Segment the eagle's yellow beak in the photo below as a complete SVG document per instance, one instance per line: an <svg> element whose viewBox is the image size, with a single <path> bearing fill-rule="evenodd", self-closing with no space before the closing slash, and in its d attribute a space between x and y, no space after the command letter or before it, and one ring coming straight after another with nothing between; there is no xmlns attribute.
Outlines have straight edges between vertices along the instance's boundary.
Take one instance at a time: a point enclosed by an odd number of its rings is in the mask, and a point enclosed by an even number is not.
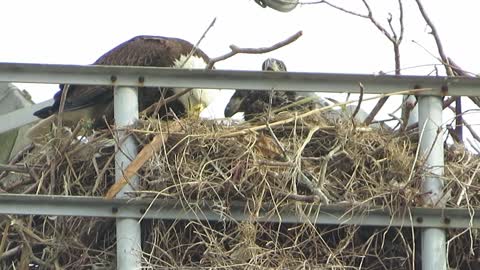
<svg viewBox="0 0 480 270"><path fill-rule="evenodd" d="M201 103L200 103L193 105L189 106L190 108L188 109L187 116L193 118L198 118L200 117L200 113L206 108L205 104Z"/></svg>

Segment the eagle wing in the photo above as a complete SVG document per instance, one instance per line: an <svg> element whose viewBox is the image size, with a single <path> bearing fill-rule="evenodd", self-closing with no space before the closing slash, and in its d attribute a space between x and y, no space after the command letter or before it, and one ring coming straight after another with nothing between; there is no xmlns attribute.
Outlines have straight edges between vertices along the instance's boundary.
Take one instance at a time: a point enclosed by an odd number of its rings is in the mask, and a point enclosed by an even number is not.
<svg viewBox="0 0 480 270"><path fill-rule="evenodd" d="M208 63L209 59L207 55L199 49L194 47L191 43L182 39L157 36L137 36L119 45L103 55L92 64L95 65L110 65L133 66L171 67L175 61L182 55L188 55L193 51L193 55L201 58ZM113 101L112 86L71 85L68 91L64 108L65 111L73 111L99 104L107 104ZM61 97L65 87L61 86L60 91L55 94L54 99L54 104L35 113L38 117L45 118L58 111Z"/></svg>

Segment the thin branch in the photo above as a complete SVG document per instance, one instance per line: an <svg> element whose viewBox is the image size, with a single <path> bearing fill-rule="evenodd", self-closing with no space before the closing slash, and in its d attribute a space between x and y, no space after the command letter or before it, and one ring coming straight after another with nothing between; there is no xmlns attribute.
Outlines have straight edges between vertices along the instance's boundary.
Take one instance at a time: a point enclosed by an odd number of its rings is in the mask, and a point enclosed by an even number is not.
<svg viewBox="0 0 480 270"><path fill-rule="evenodd" d="M457 97L456 96L455 103L455 131L460 140L461 144L462 143L464 142L463 138L463 131L464 121L463 117L462 108L461 96Z"/></svg>
<svg viewBox="0 0 480 270"><path fill-rule="evenodd" d="M368 15L365 15L354 12L343 8L330 3L330 2L325 1L325 5L326 4L340 11L356 16L364 18L368 18Z"/></svg>
<svg viewBox="0 0 480 270"><path fill-rule="evenodd" d="M214 25L216 21L216 16L211 22L195 45L194 46L190 52L187 56L183 64L182 63L182 67L188 60L197 50L200 44L206 36L206 35L211 29Z"/></svg>
<svg viewBox="0 0 480 270"><path fill-rule="evenodd" d="M435 26L427 14L420 0L415 0L418 6L419 10L428 26L429 26L431 30L431 34L432 34L435 40L437 46L438 52L444 65L445 65L446 73L448 76L452 76L453 74L448 64L448 60L444 52L442 43L441 42L440 38Z"/></svg>
<svg viewBox="0 0 480 270"><path fill-rule="evenodd" d="M389 13L389 17L387 19L388 24L391 31L393 35L393 39L396 40L397 40L397 35L393 27L392 23L393 17L392 13Z"/></svg>
<svg viewBox="0 0 480 270"><path fill-rule="evenodd" d="M24 173L28 173L28 171L26 167L17 165L12 165L0 164L0 171L6 171L15 172Z"/></svg>
<svg viewBox="0 0 480 270"><path fill-rule="evenodd" d="M355 125L355 118L359 111L361 106L362 101L363 101L364 90L364 86L360 81L359 85L360 89L360 93L357 105L354 111L351 116L352 123Z"/></svg>
<svg viewBox="0 0 480 270"><path fill-rule="evenodd" d="M462 141L458 135L455 131L456 130L452 127L451 126L447 126L446 128L453 141L456 143L461 143Z"/></svg>
<svg viewBox="0 0 480 270"><path fill-rule="evenodd" d="M362 0L369 13L368 17L370 20L377 28L380 31L392 42L394 50L395 72L396 76L401 74L400 49L400 45L403 38L404 27L403 22L403 9L402 0L398 0L399 2L399 10L400 16L399 20L401 29L398 38L391 23L391 16L388 20L392 33L393 34L389 34L384 27L381 26L374 18L371 9L366 0ZM370 125L378 113L387 101L389 97L387 96L380 99L364 121L364 125Z"/></svg>
<svg viewBox="0 0 480 270"><path fill-rule="evenodd" d="M8 250L7 250L0 255L0 261L2 261L19 253L23 246L24 245L19 245L15 247Z"/></svg>
<svg viewBox="0 0 480 270"><path fill-rule="evenodd" d="M308 4L326 4L333 8L351 15L367 19L369 19L378 30L383 33L386 38L392 43L394 47L395 63L395 74L400 75L401 66L400 63L400 49L399 47L403 39L404 29L404 25L403 21L404 15L403 5L402 0L398 0L399 10L399 16L400 32L398 36L393 26L392 21L392 13L387 20L391 31L391 35L374 17L370 6L366 0L362 0L364 5L367 10L368 14L364 15L335 5L327 1L322 1L304 2L299 4L305 5ZM373 120L388 99L388 96L380 99L374 108L367 117L364 122L365 126L371 124Z"/></svg>
<svg viewBox="0 0 480 270"><path fill-rule="evenodd" d="M34 147L34 145L35 144L31 143L30 144L26 146L17 153L16 153L14 157L11 158L8 164L9 165L13 165L21 161L25 155L31 151ZM2 171L4 172L0 172L0 180L7 176L9 173L9 171Z"/></svg>
<svg viewBox="0 0 480 270"><path fill-rule="evenodd" d="M270 52L285 46L295 41L302 36L302 31L300 31L295 34L284 40L273 45L268 47L258 48L241 48L235 45L230 45L230 52L221 56L210 59L206 69L211 69L215 63L225 60L235 55L240 53L247 54L261 54Z"/></svg>
<svg viewBox="0 0 480 270"><path fill-rule="evenodd" d="M450 58L448 58L449 63L451 67L455 74L456 74L459 76L464 76L475 77L475 74L471 72L466 71L463 69L458 65ZM475 96L469 96L470 100L474 103L479 107L480 107L480 98Z"/></svg>
<svg viewBox="0 0 480 270"><path fill-rule="evenodd" d="M415 0L418 6L420 12L425 21L430 28L433 36L436 43L439 55L446 71L447 76L455 76L449 63L449 59L447 57L444 51L442 43L436 28L426 12L420 0ZM456 104L455 108L456 108L455 112L456 116L456 123L455 128L456 136L459 138L460 142L463 142L463 121L461 103L461 98L457 98L455 102Z"/></svg>
<svg viewBox="0 0 480 270"><path fill-rule="evenodd" d="M373 14L369 5L366 0L362 0L362 1L367 9L368 10L368 14L367 18L376 26L378 30L384 34L391 42L395 44L397 42L394 38L381 24L377 22L373 16Z"/></svg>
<svg viewBox="0 0 480 270"><path fill-rule="evenodd" d="M191 91L194 88L187 88L167 98L162 99L146 108L142 113L144 113L148 114L152 112L155 114L153 115L157 114L160 108L184 95Z"/></svg>
<svg viewBox="0 0 480 270"><path fill-rule="evenodd" d="M390 96L387 96L380 98L376 105L375 106L364 121L364 125L368 126L369 125L370 125L378 113L384 105L388 99L389 97Z"/></svg>
<svg viewBox="0 0 480 270"><path fill-rule="evenodd" d="M473 72L467 71L463 69L458 65L449 57L447 57L448 61L448 62L450 65L450 66L454 72L455 73L459 76L463 76L476 77L476 74Z"/></svg>
<svg viewBox="0 0 480 270"><path fill-rule="evenodd" d="M479 142L480 142L480 137L473 128L473 127L464 120L463 125L468 129L471 134L473 138Z"/></svg>
<svg viewBox="0 0 480 270"><path fill-rule="evenodd" d="M402 0L398 0L399 10L399 18L400 30L400 34L398 38L398 44L400 44L403 39L404 33L404 28L405 30L404 24L404 20L403 22L404 16L403 4Z"/></svg>
<svg viewBox="0 0 480 270"><path fill-rule="evenodd" d="M62 128L63 120L63 113L67 95L69 90L69 86L68 84L64 84L60 100L59 109L57 115L57 130L58 130Z"/></svg>

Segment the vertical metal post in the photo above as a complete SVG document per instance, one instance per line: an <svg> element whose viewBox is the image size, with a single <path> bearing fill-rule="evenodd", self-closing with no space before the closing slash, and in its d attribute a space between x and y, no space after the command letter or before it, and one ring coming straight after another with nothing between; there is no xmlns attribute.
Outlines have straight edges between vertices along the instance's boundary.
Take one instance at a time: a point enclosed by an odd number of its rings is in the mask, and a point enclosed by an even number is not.
<svg viewBox="0 0 480 270"><path fill-rule="evenodd" d="M424 178L422 184L423 200L428 205L434 205L438 207L444 207L437 204L442 197L443 183L442 179L444 162L443 131L441 133L442 115L442 101L441 97L427 96L420 96L418 104L419 108L419 126L421 134L420 149L420 155L425 162L425 165L428 171L428 175ZM422 270L447 270L446 239L446 230L435 228L426 228L422 230L422 243L421 247L422 257Z"/></svg>
<svg viewBox="0 0 480 270"><path fill-rule="evenodd" d="M117 218L116 223L117 255L117 269L124 270L141 269L141 232L140 225L137 219ZM114 88L114 114L116 127L119 128L134 124L138 119L138 97L137 88L133 87L125 87L119 86ZM117 131L117 137L121 143L115 157L115 177L117 182L121 178L123 171L137 154L137 146L133 137L124 138L126 134L125 131ZM139 177L133 177L129 181L130 185L127 185L118 193L117 198L127 197L125 192L132 191L134 186L138 185Z"/></svg>

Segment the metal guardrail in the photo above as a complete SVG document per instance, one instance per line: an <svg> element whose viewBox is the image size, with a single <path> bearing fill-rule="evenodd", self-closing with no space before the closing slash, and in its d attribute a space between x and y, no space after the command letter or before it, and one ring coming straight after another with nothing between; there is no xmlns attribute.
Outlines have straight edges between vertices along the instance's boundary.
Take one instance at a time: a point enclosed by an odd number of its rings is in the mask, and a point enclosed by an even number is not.
<svg viewBox="0 0 480 270"><path fill-rule="evenodd" d="M455 228L469 228L480 229L480 215L471 209L407 208L395 214L385 209L372 207L368 208L362 206L354 207L345 204L333 205L304 205L304 214L299 214L294 207L281 207L278 212L272 206L265 204L256 218L251 216L246 210L246 204L242 202L233 202L226 204L227 210L217 211L218 207L216 203L207 201L200 202L190 205L190 210L185 210L186 207L175 200L160 199L153 202L148 199L118 199L108 200L96 197L30 195L21 195L5 194L0 196L0 213L5 214L34 215L95 217L138 219L142 218L149 219L217 221L234 220L255 220L261 222L299 223L308 221L314 224L337 225L347 225L409 227ZM228 212L230 216L225 216L222 212Z"/></svg>
<svg viewBox="0 0 480 270"><path fill-rule="evenodd" d="M0 81L31 83L61 83L99 85L144 86L183 87L222 89L282 90L324 92L341 92L360 93L359 82L363 84L365 93L374 94L386 94L414 88L431 88L432 91L417 94L440 96L446 95L444 91L448 89L448 95L459 96L477 96L480 85L480 78L468 77L460 77L450 78L446 77L378 75L344 74L294 72L273 72L222 70L194 70L153 67L92 66L0 63Z"/></svg>
<svg viewBox="0 0 480 270"><path fill-rule="evenodd" d="M389 94L405 90L422 88L431 90L419 93L419 126L421 131L420 150L420 157L425 160L426 169L431 171L431 176L423 178L422 191L424 201L435 202L442 197L443 183L441 176L443 172L443 141L437 139L442 122L442 103L440 97L445 95L462 96L480 96L480 78L460 77L390 76L286 72L266 72L215 70L194 70L142 67L53 65L4 63L0 63L0 81L32 83L56 83L102 85L115 85L115 103L130 96L130 92L136 92L136 87L148 86L225 89L282 90L324 92L341 92L360 93L359 82L363 85L365 94ZM318 224L351 224L385 226L409 226L422 227L422 269L430 270L445 269L447 264L446 247L446 228L478 228L479 220L472 210L452 209L410 209L411 213L393 216L381 209L345 215L346 209L333 206L320 206L310 215L296 215L291 211L276 215L268 215L268 208L258 221L302 222L308 220ZM123 201L118 199L110 202L103 202L93 198L31 197L0 195L0 213L61 215L69 213L79 215L103 215L117 218L117 269L132 269L140 267L139 238L139 226L137 220L147 204ZM219 220L218 213L209 208L197 209L187 212L172 205L168 208L154 204L145 216L151 218L200 218ZM115 107L115 117L122 117L137 104L126 104L121 108ZM232 209L230 218L239 219L245 218L241 207ZM0 119L1 123L14 120L14 113ZM118 173L128 164L116 164ZM120 146L130 150L131 144ZM129 121L127 116L121 124L125 124ZM84 206L94 208L93 212ZM21 120L17 126L26 121Z"/></svg>

